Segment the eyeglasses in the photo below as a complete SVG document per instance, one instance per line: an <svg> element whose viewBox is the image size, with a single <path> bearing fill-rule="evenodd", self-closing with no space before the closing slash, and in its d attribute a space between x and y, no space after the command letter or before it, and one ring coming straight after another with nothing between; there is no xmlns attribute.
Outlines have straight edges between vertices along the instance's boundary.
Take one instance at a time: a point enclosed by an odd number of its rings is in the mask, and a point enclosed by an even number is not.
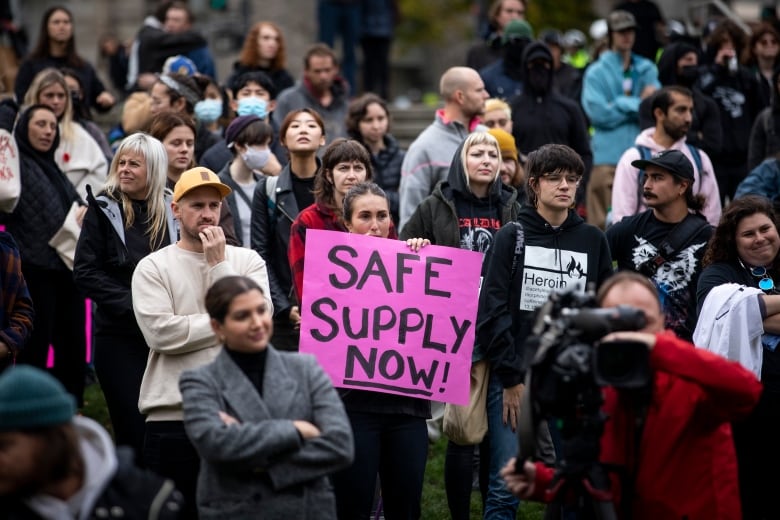
<svg viewBox="0 0 780 520"><path fill-rule="evenodd" d="M564 179L568 185L580 186L579 185L581 181L581 176L571 174L569 175L564 175L560 173L546 173L542 175L541 174L541 178L554 185L557 186L561 185Z"/></svg>
<svg viewBox="0 0 780 520"><path fill-rule="evenodd" d="M487 127L492 128L497 127L495 126L501 127L505 127L508 123L508 119L506 118L500 118L502 119L492 120L486 120L483 122Z"/></svg>
<svg viewBox="0 0 780 520"><path fill-rule="evenodd" d="M749 269L752 276L759 278L758 285L760 289L766 292L768 291L772 291L775 287L774 281L769 275L766 267L762 266L752 267Z"/></svg>

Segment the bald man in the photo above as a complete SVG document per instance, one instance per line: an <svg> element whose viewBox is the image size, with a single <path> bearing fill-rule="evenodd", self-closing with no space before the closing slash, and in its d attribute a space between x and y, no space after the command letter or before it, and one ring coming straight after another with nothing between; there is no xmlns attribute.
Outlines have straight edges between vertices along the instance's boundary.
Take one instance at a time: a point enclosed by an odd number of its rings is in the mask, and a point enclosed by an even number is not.
<svg viewBox="0 0 780 520"><path fill-rule="evenodd" d="M446 179L455 151L469 133L479 125L481 130L488 130L479 124L479 117L484 114L485 102L489 96L477 71L467 67L454 67L447 70L442 76L440 82L440 95L445 102L444 107L436 112L435 119L415 140L410 146L402 165L402 177L399 190L400 206L400 223L400 230L420 203L430 194L437 183Z"/></svg>

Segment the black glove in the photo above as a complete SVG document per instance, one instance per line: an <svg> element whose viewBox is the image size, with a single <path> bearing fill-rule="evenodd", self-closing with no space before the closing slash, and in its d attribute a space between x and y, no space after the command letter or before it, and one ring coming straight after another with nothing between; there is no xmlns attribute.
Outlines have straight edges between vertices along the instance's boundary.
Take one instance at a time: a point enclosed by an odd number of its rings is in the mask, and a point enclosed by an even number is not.
<svg viewBox="0 0 780 520"><path fill-rule="evenodd" d="M7 98L0 101L0 129L4 129L12 132L14 124L19 108L19 106L13 98Z"/></svg>

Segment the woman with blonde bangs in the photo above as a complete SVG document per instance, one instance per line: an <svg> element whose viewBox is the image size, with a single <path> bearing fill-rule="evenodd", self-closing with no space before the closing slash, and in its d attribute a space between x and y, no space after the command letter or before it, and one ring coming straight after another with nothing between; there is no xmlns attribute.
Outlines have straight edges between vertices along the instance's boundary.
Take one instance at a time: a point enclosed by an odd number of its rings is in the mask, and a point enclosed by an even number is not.
<svg viewBox="0 0 780 520"><path fill-rule="evenodd" d="M419 237L430 240L432 244L481 252L484 256L488 253L501 226L516 220L520 210L516 190L501 181L502 154L499 142L489 132L475 132L469 135L453 156L447 180L437 184L432 194L421 203L401 231L400 239ZM456 520L469 518L475 445L461 444L449 439L446 452L444 474L447 499L451 517ZM486 439L479 444L480 460L480 488L483 504L487 502L489 490L489 443ZM483 345L476 343L472 355L472 374L485 373L489 370ZM443 407L433 404L433 417L442 415ZM486 276L486 261L483 265L482 275Z"/></svg>
<svg viewBox="0 0 780 520"><path fill-rule="evenodd" d="M147 134L137 133L124 138L112 161L105 189L95 196L89 187L87 199L89 203L75 257L74 276L77 286L97 304L94 319L94 352L96 372L106 399L117 443L132 446L139 455L143 448L144 420L137 407L141 381L146 365L148 347L134 317L130 284L134 268L143 257L177 240L177 230L170 208L172 194L166 189L167 155L161 142Z"/></svg>
<svg viewBox="0 0 780 520"><path fill-rule="evenodd" d="M60 169L64 172L82 198L86 198L86 186L91 185L94 191L99 191L105 182L108 163L100 146L84 127L74 121L72 104L67 81L61 72L53 68L47 68L38 73L33 80L24 97L25 106L40 104L48 106L53 110L58 120L60 131L60 143L55 152L55 160Z"/></svg>
<svg viewBox="0 0 780 520"><path fill-rule="evenodd" d="M294 85L294 80L286 68L286 48L283 34L279 26L270 21L260 21L253 25L246 37L238 60L234 63L233 71L226 84L230 87L235 79L245 72L254 71L261 71L269 75L278 93Z"/></svg>

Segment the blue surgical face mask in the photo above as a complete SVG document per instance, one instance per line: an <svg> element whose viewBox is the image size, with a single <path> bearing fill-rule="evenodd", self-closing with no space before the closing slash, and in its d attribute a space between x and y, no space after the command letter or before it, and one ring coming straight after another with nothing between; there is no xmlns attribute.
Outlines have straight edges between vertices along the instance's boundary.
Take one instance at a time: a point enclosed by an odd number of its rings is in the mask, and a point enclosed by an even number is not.
<svg viewBox="0 0 780 520"><path fill-rule="evenodd" d="M205 99L195 104L194 111L197 119L205 123L211 123L217 120L222 115L222 101L217 99Z"/></svg>
<svg viewBox="0 0 780 520"><path fill-rule="evenodd" d="M267 107L268 109L268 102L264 99L256 97L247 97L249 98L244 98L238 101L237 112L239 116L254 115L262 119L266 118L268 114Z"/></svg>
<svg viewBox="0 0 780 520"><path fill-rule="evenodd" d="M267 146L260 148L249 146L241 156L242 159L248 168L252 170L261 170L267 163L270 157L270 150Z"/></svg>

